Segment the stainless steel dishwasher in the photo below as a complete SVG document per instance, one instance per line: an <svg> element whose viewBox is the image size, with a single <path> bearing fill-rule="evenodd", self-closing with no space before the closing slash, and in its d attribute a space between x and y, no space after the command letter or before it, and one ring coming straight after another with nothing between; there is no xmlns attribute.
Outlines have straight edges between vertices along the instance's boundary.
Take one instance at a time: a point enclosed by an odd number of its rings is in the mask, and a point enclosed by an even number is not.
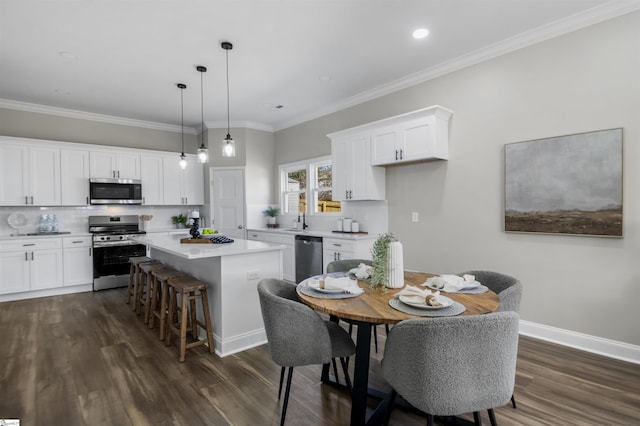
<svg viewBox="0 0 640 426"><path fill-rule="evenodd" d="M299 283L309 277L323 273L323 250L322 237L303 235L296 235L295 240L295 264L296 282Z"/></svg>

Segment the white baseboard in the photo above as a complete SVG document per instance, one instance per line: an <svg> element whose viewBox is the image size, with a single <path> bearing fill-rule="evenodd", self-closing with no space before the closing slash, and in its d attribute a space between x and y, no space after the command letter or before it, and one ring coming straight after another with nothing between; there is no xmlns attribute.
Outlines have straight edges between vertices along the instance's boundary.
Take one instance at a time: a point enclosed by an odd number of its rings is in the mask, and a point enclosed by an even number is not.
<svg viewBox="0 0 640 426"><path fill-rule="evenodd" d="M88 292L93 290L92 283L73 286L39 290L1 295L0 296L0 302L4 302L28 299L61 295L83 292Z"/></svg>
<svg viewBox="0 0 640 426"><path fill-rule="evenodd" d="M520 320L520 334L574 348L616 359L633 363L640 364L640 346L628 344L626 343L602 338L536 323Z"/></svg>
<svg viewBox="0 0 640 426"><path fill-rule="evenodd" d="M267 343L266 333L264 329L259 329L245 334L234 336L223 341L222 341L218 335L214 334L215 353L219 356L222 357L228 356Z"/></svg>

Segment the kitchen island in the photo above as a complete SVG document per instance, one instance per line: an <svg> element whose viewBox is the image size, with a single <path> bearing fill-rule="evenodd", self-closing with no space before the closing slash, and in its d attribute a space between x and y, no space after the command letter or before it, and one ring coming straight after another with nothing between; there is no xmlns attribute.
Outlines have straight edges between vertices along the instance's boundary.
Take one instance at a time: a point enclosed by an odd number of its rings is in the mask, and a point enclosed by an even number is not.
<svg viewBox="0 0 640 426"><path fill-rule="evenodd" d="M215 345L215 353L222 357L266 343L266 339L256 285L263 278L282 278L283 270L283 258L282 251L285 245L239 239L227 244L201 244L179 243L183 235L147 235L135 239L140 243L148 246L150 257L176 269L187 273L208 284L207 290ZM202 313L198 311L198 316L202 319Z"/></svg>

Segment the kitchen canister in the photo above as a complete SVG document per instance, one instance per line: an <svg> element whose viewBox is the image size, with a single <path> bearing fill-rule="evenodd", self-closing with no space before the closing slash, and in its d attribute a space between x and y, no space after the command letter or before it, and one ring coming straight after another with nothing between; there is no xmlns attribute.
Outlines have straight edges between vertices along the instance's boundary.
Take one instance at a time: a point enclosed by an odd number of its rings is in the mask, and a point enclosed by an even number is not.
<svg viewBox="0 0 640 426"><path fill-rule="evenodd" d="M338 218L336 222L335 230L341 232L343 231L343 222L342 218Z"/></svg>
<svg viewBox="0 0 640 426"><path fill-rule="evenodd" d="M404 285L404 274L403 251L402 244L398 241L391 241L388 246L388 278L386 286L389 288L402 288Z"/></svg>
<svg viewBox="0 0 640 426"><path fill-rule="evenodd" d="M354 220L351 224L351 232L355 233L359 232L359 222L355 221Z"/></svg>
<svg viewBox="0 0 640 426"><path fill-rule="evenodd" d="M351 227L353 220L354 219L348 218L344 218L343 221L343 231L346 232L351 232Z"/></svg>

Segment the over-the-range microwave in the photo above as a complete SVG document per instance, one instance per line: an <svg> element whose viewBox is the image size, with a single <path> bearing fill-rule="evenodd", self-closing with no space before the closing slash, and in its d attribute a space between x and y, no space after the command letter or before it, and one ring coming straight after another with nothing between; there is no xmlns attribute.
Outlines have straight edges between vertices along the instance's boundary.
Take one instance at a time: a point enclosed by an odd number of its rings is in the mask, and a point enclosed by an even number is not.
<svg viewBox="0 0 640 426"><path fill-rule="evenodd" d="M120 179L98 178L92 178L90 181L90 204L94 205L117 204L128 204L126 205L142 204L141 181L134 179Z"/></svg>

